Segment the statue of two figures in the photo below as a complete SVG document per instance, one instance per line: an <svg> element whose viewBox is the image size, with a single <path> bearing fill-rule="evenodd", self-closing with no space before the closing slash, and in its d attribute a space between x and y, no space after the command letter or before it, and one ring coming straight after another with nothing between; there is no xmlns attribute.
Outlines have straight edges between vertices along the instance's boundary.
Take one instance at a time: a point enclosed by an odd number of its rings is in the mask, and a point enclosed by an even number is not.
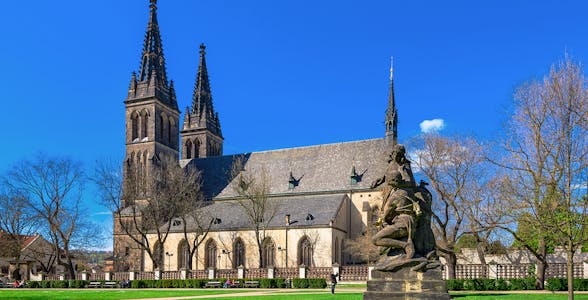
<svg viewBox="0 0 588 300"><path fill-rule="evenodd" d="M432 198L431 194L426 188L426 183L422 181L417 185L414 178L404 146L396 144L389 155L387 168L384 175L371 184L373 189L383 184L383 201L377 223L378 231L372 238L372 242L377 246L381 247L381 255L375 266L375 270L386 272L396 272L402 269L409 268L413 271L421 272L440 267L440 263L436 254L435 239L431 227L431 206Z"/></svg>

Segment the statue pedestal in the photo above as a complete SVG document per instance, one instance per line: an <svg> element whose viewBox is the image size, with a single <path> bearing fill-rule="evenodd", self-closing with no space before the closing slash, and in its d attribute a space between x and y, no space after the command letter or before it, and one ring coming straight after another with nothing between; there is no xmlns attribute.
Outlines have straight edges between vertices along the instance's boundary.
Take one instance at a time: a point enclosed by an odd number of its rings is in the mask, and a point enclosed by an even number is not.
<svg viewBox="0 0 588 300"><path fill-rule="evenodd" d="M446 300L450 299L445 282L442 278L441 267L439 267L422 272L411 271L410 268L405 268L396 272L383 272L375 270L371 271L372 279L367 282L367 290L363 296L363 300L407 300L411 299L426 300Z"/></svg>

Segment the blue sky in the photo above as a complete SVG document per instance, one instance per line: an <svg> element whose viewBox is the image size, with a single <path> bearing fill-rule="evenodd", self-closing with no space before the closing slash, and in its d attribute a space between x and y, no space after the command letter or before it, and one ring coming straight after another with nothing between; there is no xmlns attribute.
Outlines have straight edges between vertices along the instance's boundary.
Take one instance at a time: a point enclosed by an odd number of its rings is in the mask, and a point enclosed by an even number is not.
<svg viewBox="0 0 588 300"><path fill-rule="evenodd" d="M401 141L420 133L423 120L442 119L446 133L474 134L481 138L492 139L499 135L505 109L517 85L543 74L566 52L584 64L588 56L588 20L584 1L308 1L159 0L158 14L169 78L174 80L181 111L190 104L200 43L207 44L207 62L215 106L220 115L226 154L382 137L384 133L384 114L387 99L390 56L394 56L396 100L399 111L399 137ZM124 101L132 71L137 70L149 12L147 0L59 1L23 1L3 1L0 19L2 69L0 76L2 115L0 126L2 134L0 171L4 171L17 160L33 156L38 152L70 156L81 161L90 173L95 159L108 158L120 159L124 154ZM109 224L103 208L91 207L97 221ZM85 196L90 203L95 199L91 192Z"/></svg>

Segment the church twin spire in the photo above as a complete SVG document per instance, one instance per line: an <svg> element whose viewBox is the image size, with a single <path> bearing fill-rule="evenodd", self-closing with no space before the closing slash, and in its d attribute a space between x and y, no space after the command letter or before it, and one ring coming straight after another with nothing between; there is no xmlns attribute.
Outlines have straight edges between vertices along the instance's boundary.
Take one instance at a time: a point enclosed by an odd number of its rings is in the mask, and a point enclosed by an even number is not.
<svg viewBox="0 0 588 300"><path fill-rule="evenodd" d="M186 109L186 116L184 124L184 128L185 130L196 127L203 127L215 134L222 136L218 114L214 110L210 85L206 63L206 48L204 44L200 44L199 62L193 94L192 101L192 105Z"/></svg>

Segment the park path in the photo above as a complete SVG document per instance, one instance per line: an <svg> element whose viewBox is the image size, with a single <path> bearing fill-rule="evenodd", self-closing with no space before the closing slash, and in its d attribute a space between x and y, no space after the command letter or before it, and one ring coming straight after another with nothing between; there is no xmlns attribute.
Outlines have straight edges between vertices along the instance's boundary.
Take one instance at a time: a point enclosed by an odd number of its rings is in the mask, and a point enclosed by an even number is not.
<svg viewBox="0 0 588 300"><path fill-rule="evenodd" d="M216 298L237 297L245 297L262 296L266 296L274 294L294 295L315 294L321 294L330 293L330 289L312 289L314 290L302 289L297 290L295 289L268 289L264 290L260 290L248 292L237 292L233 293L219 294L210 295L190 296L173 297L161 298L153 298L137 299L140 300L173 300L196 299L212 299ZM365 291L365 288L343 288L337 290L340 292L361 292Z"/></svg>

